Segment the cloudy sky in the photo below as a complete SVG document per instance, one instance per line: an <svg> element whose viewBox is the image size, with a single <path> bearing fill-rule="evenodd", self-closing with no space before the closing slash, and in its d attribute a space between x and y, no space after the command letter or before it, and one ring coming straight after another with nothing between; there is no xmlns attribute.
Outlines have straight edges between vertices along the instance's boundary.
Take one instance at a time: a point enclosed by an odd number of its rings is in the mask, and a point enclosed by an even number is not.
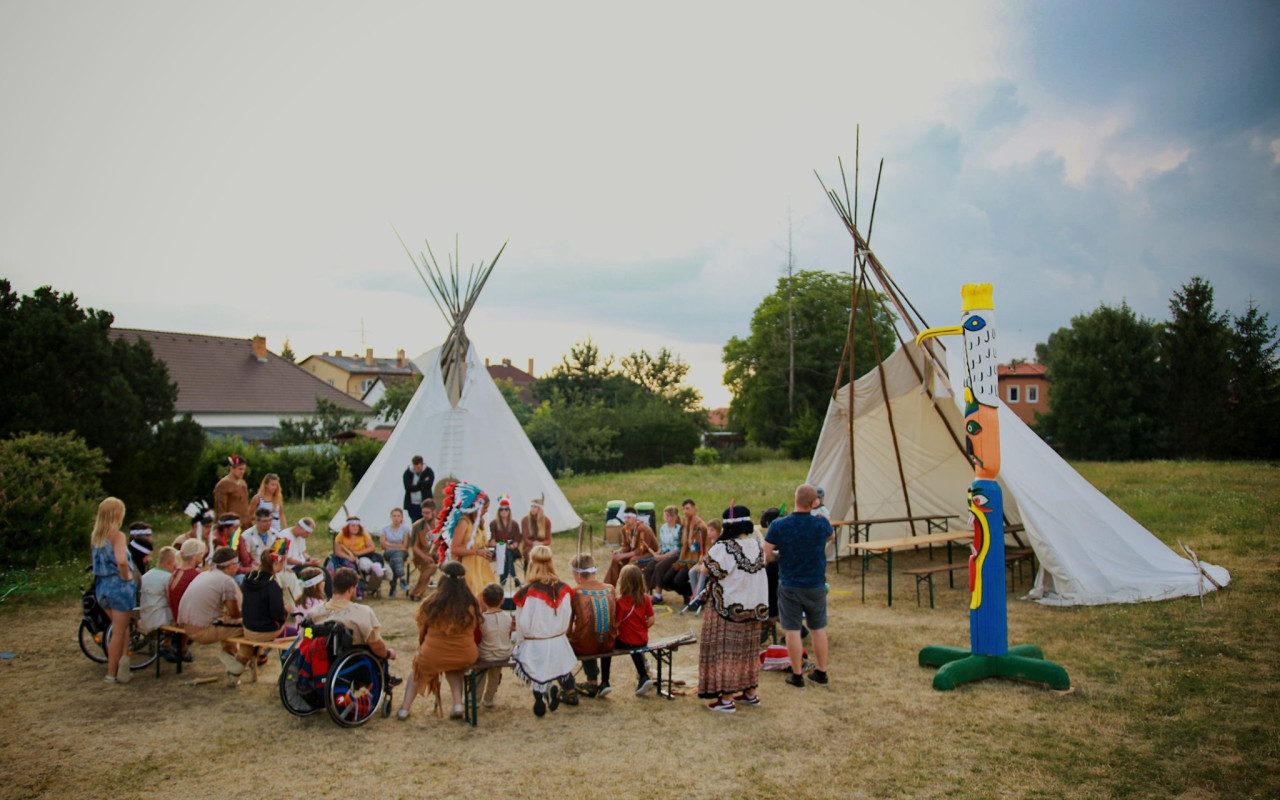
<svg viewBox="0 0 1280 800"><path fill-rule="evenodd" d="M855 124L861 124L863 226L880 157L886 159L872 247L932 325L957 320L960 283L994 282L1004 357L1022 357L1075 314L1126 301L1140 313L1163 320L1172 291L1197 273L1214 283L1220 307L1240 314L1251 300L1280 323L1280 4L1272 2L797 3L756 8L738 3L569 4L273 3L7 2L0 3L0 271L24 293L46 283L114 313L120 326L250 337L262 333L277 353L286 336L300 356L327 350L419 353L441 342L446 329L392 229L416 247L426 238L442 259L458 235L463 264L484 260L511 241L467 329L484 355L546 370L574 343L591 336L607 354L667 346L687 359L709 406L727 403L719 352L730 336L747 334L751 312L784 271L789 226L798 268L848 269L851 249L812 172L838 182L837 156L852 168Z"/></svg>

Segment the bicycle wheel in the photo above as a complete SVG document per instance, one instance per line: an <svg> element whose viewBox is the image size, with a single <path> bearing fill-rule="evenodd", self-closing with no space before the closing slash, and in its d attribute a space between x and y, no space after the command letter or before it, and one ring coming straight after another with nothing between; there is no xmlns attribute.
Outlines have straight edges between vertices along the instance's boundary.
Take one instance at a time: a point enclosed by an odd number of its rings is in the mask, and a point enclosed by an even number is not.
<svg viewBox="0 0 1280 800"><path fill-rule="evenodd" d="M130 658L130 671L142 669L153 664L158 655L158 634L145 634L139 631L136 626L136 621L131 621L129 630L130 638L126 650ZM109 625L104 638L104 650L108 648L114 632L114 625Z"/></svg>
<svg viewBox="0 0 1280 800"><path fill-rule="evenodd" d="M320 691L302 687L299 678L300 657L296 649L290 651L283 663L278 683L279 694L283 705L290 713L301 717L317 713L324 705L324 700Z"/></svg>
<svg viewBox="0 0 1280 800"><path fill-rule="evenodd" d="M86 620L82 620L79 627L78 637L80 648L85 656L95 663L106 663L108 659L106 653L106 639L104 634L94 633Z"/></svg>
<svg viewBox="0 0 1280 800"><path fill-rule="evenodd" d="M356 727L365 723L380 710L386 688L386 675L382 661L366 649L358 648L342 656L330 670L325 698L327 710L334 722L345 727Z"/></svg>

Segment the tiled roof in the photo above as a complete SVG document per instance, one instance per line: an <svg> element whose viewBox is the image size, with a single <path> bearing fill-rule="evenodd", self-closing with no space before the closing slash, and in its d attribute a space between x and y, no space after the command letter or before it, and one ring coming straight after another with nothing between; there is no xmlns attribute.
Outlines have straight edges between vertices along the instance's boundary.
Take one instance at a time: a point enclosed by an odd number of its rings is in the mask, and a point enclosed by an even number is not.
<svg viewBox="0 0 1280 800"><path fill-rule="evenodd" d="M491 376L495 380L506 379L511 381L518 386L529 383L536 382L536 378L525 371L505 363L498 364L490 364L487 368Z"/></svg>
<svg viewBox="0 0 1280 800"><path fill-rule="evenodd" d="M178 384L179 392L174 409L179 413L313 413L318 395L352 411L368 414L372 412L368 406L275 354L267 352L265 363L254 357L252 340L207 335L113 328L109 335L147 341L156 357L165 362L171 379Z"/></svg>
<svg viewBox="0 0 1280 800"><path fill-rule="evenodd" d="M345 371L350 374L400 375L405 376L416 374L420 372L410 359L406 359L403 367L399 366L396 358L374 358L372 365L367 363L365 358L357 356L337 356L325 354L308 356L303 362L311 358L316 358Z"/></svg>
<svg viewBox="0 0 1280 800"><path fill-rule="evenodd" d="M722 429L727 425L728 419L728 413L729 409L725 407L710 410L708 413L708 423L714 428L718 428Z"/></svg>
<svg viewBox="0 0 1280 800"><path fill-rule="evenodd" d="M997 374L998 378L1015 377L1046 377L1047 369L1045 365L1034 363L1023 363L1015 366L1003 365L998 366Z"/></svg>

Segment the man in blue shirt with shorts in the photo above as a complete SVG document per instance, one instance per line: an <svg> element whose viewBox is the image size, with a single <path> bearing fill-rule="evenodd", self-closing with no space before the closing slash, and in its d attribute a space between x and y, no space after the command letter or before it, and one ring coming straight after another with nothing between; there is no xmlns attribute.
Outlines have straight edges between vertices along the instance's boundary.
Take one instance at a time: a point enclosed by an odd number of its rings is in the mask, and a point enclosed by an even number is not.
<svg viewBox="0 0 1280 800"><path fill-rule="evenodd" d="M779 561L779 583L778 596L779 616L790 658L792 674L785 681L790 685L803 689L801 622L806 621L811 633L817 669L809 675L810 682L820 685L827 685L828 640L826 630L826 545L834 536L829 520L810 512L820 502L815 488L807 483L796 488L793 513L771 523L765 538L766 558Z"/></svg>

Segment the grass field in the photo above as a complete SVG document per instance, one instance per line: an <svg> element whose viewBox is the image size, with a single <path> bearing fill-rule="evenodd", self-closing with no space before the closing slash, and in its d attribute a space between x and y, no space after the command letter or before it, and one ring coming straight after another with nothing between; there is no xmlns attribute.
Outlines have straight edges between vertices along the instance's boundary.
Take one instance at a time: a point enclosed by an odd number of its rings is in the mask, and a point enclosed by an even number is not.
<svg viewBox="0 0 1280 800"><path fill-rule="evenodd" d="M357 732L339 730L324 718L288 718L275 696L274 665L265 669L268 682L235 690L181 687L169 668L161 681L142 675L129 686L103 687L100 667L82 658L75 645L77 575L70 566L36 576L44 590L15 593L0 604L0 648L19 655L0 663L0 684L13 702L0 741L0 797L131 797L163 791L203 797L215 784L226 798L290 792L297 754L351 748L390 794L478 794L473 775L511 774L510 796L608 796L646 792L661 784L686 797L997 797L1280 798L1280 529L1280 469L1268 465L1156 462L1136 464L1075 464L1082 474L1168 544L1184 541L1205 560L1230 569L1233 584L1224 592L1157 603L1054 609L1011 599L1009 613L1010 641L1035 643L1071 674L1074 690L1063 696L1032 686L991 681L940 694L930 689L931 671L916 667L915 654L925 644L968 645L967 592L939 584L937 609L916 608L911 581L895 580L895 605L885 607L883 566L869 576L867 604L858 601L857 567L831 571L832 685L829 690L786 688L777 672L761 675L763 706L728 717L707 713L690 697L668 702L620 695L534 720L525 691L509 678L475 730L432 717L423 702L408 723L377 720ZM798 461L682 468L565 480L565 493L599 534L607 499L652 499L661 505L693 496L709 516L735 498L756 512L788 499L807 467ZM382 600L373 603L395 647L412 648L412 603ZM282 747L280 770L246 770L246 748L270 742ZM323 796L369 790L368 778L327 769ZM698 629L698 620L663 611L654 636ZM696 649L676 654L677 676L696 681ZM205 647L184 677L218 673L216 661ZM554 543L562 570L576 543L564 533ZM152 523L175 535L184 523L174 518ZM914 565L910 556L894 562L899 571ZM628 675L626 660L615 663L615 675ZM316 503L289 515L327 510Z"/></svg>

